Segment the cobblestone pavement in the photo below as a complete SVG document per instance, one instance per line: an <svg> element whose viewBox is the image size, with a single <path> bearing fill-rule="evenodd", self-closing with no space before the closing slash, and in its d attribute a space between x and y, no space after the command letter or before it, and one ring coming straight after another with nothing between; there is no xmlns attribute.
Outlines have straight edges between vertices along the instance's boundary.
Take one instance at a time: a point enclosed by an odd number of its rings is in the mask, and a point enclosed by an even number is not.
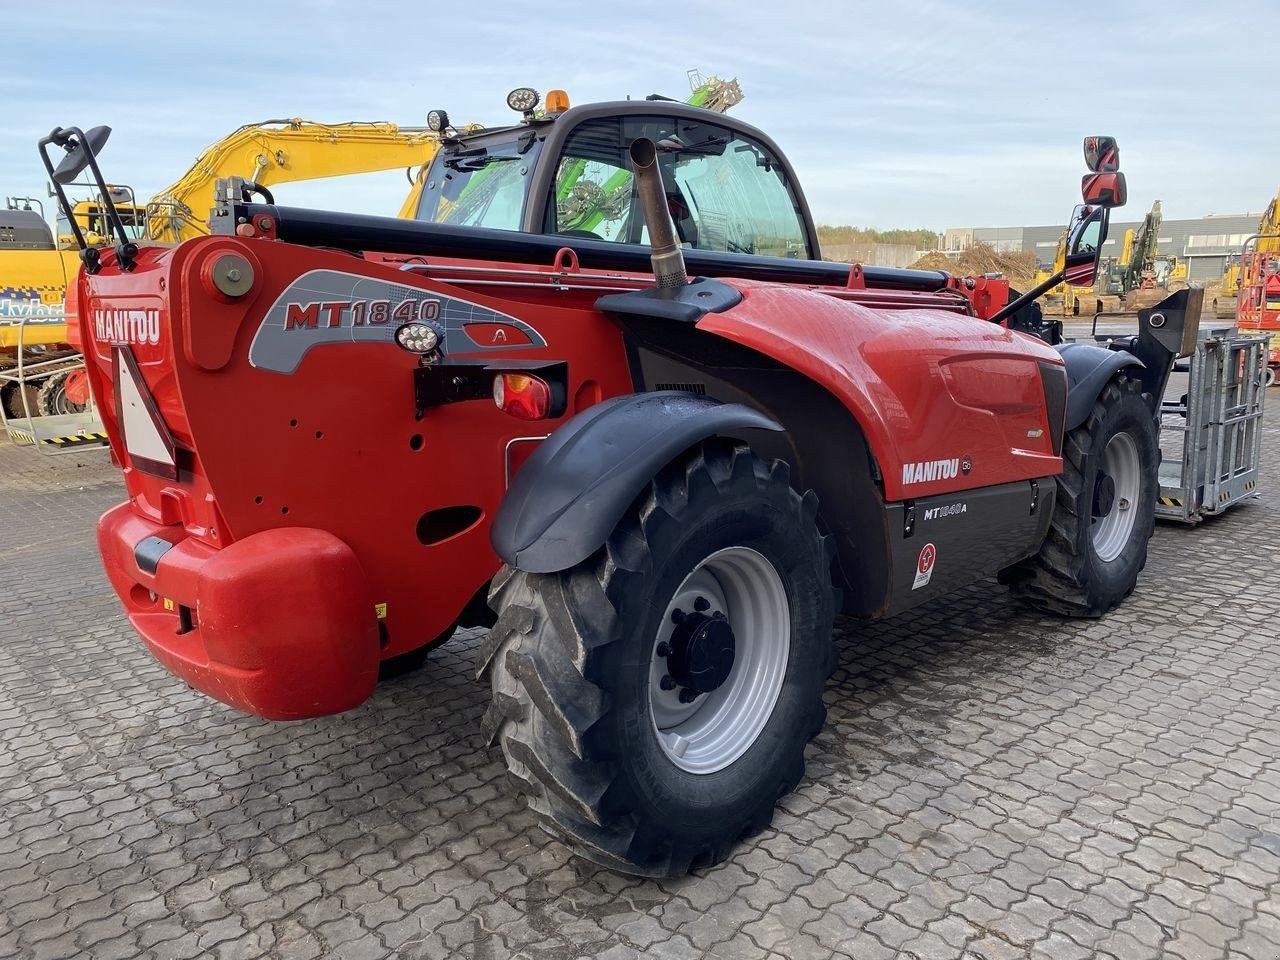
<svg viewBox="0 0 1280 960"><path fill-rule="evenodd" d="M720 868L672 882L637 881L582 863L541 832L505 787L502 763L477 736L487 692L471 679L479 634L457 638L416 674L383 684L365 706L345 716L284 725L244 716L192 692L153 663L124 622L97 563L92 527L96 514L122 497L116 474L99 453L52 459L0 445L0 957L580 957L949 957L1280 958L1280 651L1272 553L1280 523L1280 403L1273 397L1266 444L1271 454L1264 499L1195 530L1160 527L1137 595L1102 622L1065 622L1031 615L987 583L907 617L872 626L841 624L842 664L829 687L830 721L810 750L809 778L783 804L773 826Z"/></svg>

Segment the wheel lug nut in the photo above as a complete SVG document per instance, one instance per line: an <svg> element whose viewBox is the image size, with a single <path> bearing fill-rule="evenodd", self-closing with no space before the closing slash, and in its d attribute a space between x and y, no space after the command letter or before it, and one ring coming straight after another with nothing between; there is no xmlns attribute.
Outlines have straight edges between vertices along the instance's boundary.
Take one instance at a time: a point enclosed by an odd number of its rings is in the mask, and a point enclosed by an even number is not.
<svg viewBox="0 0 1280 960"><path fill-rule="evenodd" d="M712 615L712 619L717 620L725 620L726 618L725 614L720 611L715 611Z"/></svg>
<svg viewBox="0 0 1280 960"><path fill-rule="evenodd" d="M675 688L676 684L673 678L669 675L664 675L660 681L660 688L665 691L669 691Z"/></svg>
<svg viewBox="0 0 1280 960"><path fill-rule="evenodd" d="M674 624L678 625L684 621L687 616L683 610L676 608L671 612L671 620Z"/></svg>
<svg viewBox="0 0 1280 960"><path fill-rule="evenodd" d="M700 612L705 612L710 606L709 602L705 597L697 596L694 602L694 610Z"/></svg>
<svg viewBox="0 0 1280 960"><path fill-rule="evenodd" d="M666 641L658 643L656 650L657 656L664 658L670 657L672 652L669 644Z"/></svg>
<svg viewBox="0 0 1280 960"><path fill-rule="evenodd" d="M679 694L679 701L684 704L692 703L699 696L698 692L688 688L682 688Z"/></svg>

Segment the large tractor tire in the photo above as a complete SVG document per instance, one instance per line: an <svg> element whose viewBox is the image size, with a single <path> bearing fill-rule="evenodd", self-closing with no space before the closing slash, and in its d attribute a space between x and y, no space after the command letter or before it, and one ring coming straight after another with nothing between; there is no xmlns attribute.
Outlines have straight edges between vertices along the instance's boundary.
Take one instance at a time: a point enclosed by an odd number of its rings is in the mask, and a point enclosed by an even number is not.
<svg viewBox="0 0 1280 960"><path fill-rule="evenodd" d="M56 373L46 378L39 391L37 402L38 413L43 416L80 413L88 408L88 385L86 373L81 367Z"/></svg>
<svg viewBox="0 0 1280 960"><path fill-rule="evenodd" d="M1146 561L1148 542L1154 530L1159 461L1158 432L1150 408L1138 382L1121 375L1107 384L1083 425L1069 432L1064 439L1064 473L1060 476L1049 532L1038 553L1003 575L1015 593L1040 609L1066 616L1099 617L1115 607L1132 592Z"/></svg>
<svg viewBox="0 0 1280 960"><path fill-rule="evenodd" d="M822 690L836 663L831 633L835 603L828 546L816 525L817 497L793 491L785 463L758 459L747 447L711 441L659 475L594 556L564 573L536 575L505 567L495 579L489 601L499 616L480 660L482 673L490 664L493 696L484 731L500 743L514 779L544 826L590 860L625 872L651 876L677 875L722 861L739 839L767 828L778 799L793 790L804 774L804 748L826 720Z"/></svg>

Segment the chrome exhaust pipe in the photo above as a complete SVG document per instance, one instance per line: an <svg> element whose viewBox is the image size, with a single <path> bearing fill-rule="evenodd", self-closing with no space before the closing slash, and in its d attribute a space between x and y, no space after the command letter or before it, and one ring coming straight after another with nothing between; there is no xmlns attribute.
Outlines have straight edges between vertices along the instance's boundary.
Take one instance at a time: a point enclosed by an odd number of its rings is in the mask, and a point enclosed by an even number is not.
<svg viewBox="0 0 1280 960"><path fill-rule="evenodd" d="M657 147L650 138L639 138L631 142L629 152L639 197L643 208L650 239L652 264L656 285L661 290L678 289L687 285L688 277L682 252L668 206L662 176L656 164Z"/></svg>

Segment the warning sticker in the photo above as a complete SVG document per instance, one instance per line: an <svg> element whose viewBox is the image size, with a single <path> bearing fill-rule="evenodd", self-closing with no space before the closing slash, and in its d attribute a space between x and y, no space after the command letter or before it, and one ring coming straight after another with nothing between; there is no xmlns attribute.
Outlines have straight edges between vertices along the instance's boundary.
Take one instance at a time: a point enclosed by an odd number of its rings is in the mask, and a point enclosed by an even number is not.
<svg viewBox="0 0 1280 960"><path fill-rule="evenodd" d="M920 551L912 589L917 589L927 585L930 581L932 572L937 558L937 550L934 544L928 542Z"/></svg>

